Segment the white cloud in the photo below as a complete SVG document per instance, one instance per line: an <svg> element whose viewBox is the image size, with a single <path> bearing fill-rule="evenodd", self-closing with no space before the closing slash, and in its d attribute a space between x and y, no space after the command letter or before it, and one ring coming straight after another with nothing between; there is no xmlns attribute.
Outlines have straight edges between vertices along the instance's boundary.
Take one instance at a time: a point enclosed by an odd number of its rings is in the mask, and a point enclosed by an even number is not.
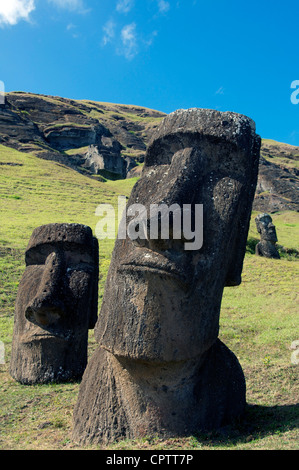
<svg viewBox="0 0 299 470"><path fill-rule="evenodd" d="M158 4L159 12L161 13L165 13L170 10L170 3L168 1L162 0L158 0Z"/></svg>
<svg viewBox="0 0 299 470"><path fill-rule="evenodd" d="M121 38L123 46L123 50L121 51L126 58L130 60L134 58L138 51L137 40L136 24L134 22L123 27L122 31L121 32Z"/></svg>
<svg viewBox="0 0 299 470"><path fill-rule="evenodd" d="M0 0L0 25L15 25L21 20L29 20L29 16L31 12L35 10L35 0Z"/></svg>
<svg viewBox="0 0 299 470"><path fill-rule="evenodd" d="M123 13L127 13L133 8L134 4L134 0L118 0L117 2L116 9L118 12Z"/></svg>
<svg viewBox="0 0 299 470"><path fill-rule="evenodd" d="M75 39L79 38L82 35L78 32L77 31L77 25L73 24L74 23L69 23L66 27L66 29L71 36Z"/></svg>
<svg viewBox="0 0 299 470"><path fill-rule="evenodd" d="M104 34L102 42L103 42L103 45L110 43L115 36L115 28L116 26L113 20L109 20L104 26L103 28Z"/></svg>
<svg viewBox="0 0 299 470"><path fill-rule="evenodd" d="M83 0L48 0L48 2L53 4L58 7L61 8L73 11L76 11L83 12L87 10L84 10L84 5Z"/></svg>
<svg viewBox="0 0 299 470"><path fill-rule="evenodd" d="M224 87L222 86L214 93L217 95L224 95Z"/></svg>
<svg viewBox="0 0 299 470"><path fill-rule="evenodd" d="M159 36L158 35L158 31L156 30L154 30L149 37L149 38L144 41L145 45L147 46L151 46L153 44L155 37Z"/></svg>

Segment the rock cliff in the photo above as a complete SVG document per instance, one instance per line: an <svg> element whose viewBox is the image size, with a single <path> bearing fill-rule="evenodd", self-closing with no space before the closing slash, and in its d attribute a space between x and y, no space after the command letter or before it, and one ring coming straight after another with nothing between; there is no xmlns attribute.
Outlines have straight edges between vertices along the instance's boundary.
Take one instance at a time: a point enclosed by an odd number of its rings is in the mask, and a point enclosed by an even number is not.
<svg viewBox="0 0 299 470"><path fill-rule="evenodd" d="M141 107L110 104L81 100L73 100L57 97L27 93L15 92L6 94L5 106L0 106L0 143L22 151L35 153L38 157L57 161L90 176L104 172L106 176L114 178L126 178L129 171L143 161L147 143L153 130L166 114Z"/></svg>
<svg viewBox="0 0 299 470"><path fill-rule="evenodd" d="M263 140L260 159L258 185L255 197L254 208L262 212L274 212L282 210L290 210L299 211L299 168L298 164L299 156L299 147L297 147L269 140Z"/></svg>

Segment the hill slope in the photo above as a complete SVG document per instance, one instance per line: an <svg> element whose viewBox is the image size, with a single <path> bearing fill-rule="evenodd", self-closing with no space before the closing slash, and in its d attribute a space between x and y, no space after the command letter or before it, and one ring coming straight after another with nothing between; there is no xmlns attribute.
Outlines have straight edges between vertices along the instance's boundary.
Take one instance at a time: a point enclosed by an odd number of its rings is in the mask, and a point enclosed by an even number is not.
<svg viewBox="0 0 299 470"><path fill-rule="evenodd" d="M299 147L289 145L270 140L264 139L262 142L261 155L259 169L259 176L255 200L254 204L254 208L263 212L274 212L282 210L299 210Z"/></svg>
<svg viewBox="0 0 299 470"><path fill-rule="evenodd" d="M17 92L7 94L5 106L0 107L0 143L24 152L34 152L39 158L54 160L69 166L85 174L90 175L105 170L120 177L125 178L128 171L143 159L147 143L152 131L165 115L157 111L135 106L100 103L85 100L79 101L58 97Z"/></svg>
<svg viewBox="0 0 299 470"><path fill-rule="evenodd" d="M117 204L117 196L123 194L128 195L136 179L129 179L104 183L85 176L61 163L39 159L34 155L0 145L0 261L1 288L0 293L0 339L5 345L5 364L0 364L0 424L1 428L0 449L21 450L48 450L79 449L71 438L73 409L78 397L79 383L55 384L28 387L17 383L9 376L9 366L14 318L14 307L18 285L24 269L24 252L33 228L43 223L58 222L74 222L88 224L94 231L98 219L95 214L96 207L102 203ZM248 405L245 420L230 428L224 428L221 434L191 436L185 439L128 441L111 447L115 449L208 450L298 449L298 366L291 364L290 342L298 339L298 258L283 253L281 260L273 260L257 257L250 252L246 253L243 271L243 281L240 286L225 288L220 319L220 337L238 357L246 376ZM276 214L273 218L278 232L279 243L288 248L299 248L299 214L293 211ZM104 286L114 240L100 240L100 266L99 303L100 309ZM93 332L89 334L89 358L93 354L96 344ZM257 237L253 213L249 237Z"/></svg>
<svg viewBox="0 0 299 470"><path fill-rule="evenodd" d="M166 115L161 112L138 106L104 103L85 100L74 100L58 97L19 92L6 94L6 104L0 107L0 143L23 152L30 152L40 158L55 161L74 169L84 175L98 179L121 179L140 175L147 145L153 132ZM264 139L262 145L258 186L254 203L254 210L266 212L274 212L284 210L292 210L299 211L299 170L298 165L299 147Z"/></svg>

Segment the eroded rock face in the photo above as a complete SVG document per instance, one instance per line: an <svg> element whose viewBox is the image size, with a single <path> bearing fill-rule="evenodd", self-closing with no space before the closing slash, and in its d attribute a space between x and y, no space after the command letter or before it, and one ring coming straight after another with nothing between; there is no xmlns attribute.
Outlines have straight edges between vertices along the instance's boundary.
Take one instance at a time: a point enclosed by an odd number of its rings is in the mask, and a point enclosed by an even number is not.
<svg viewBox="0 0 299 470"><path fill-rule="evenodd" d="M260 159L258 181L253 209L260 212L273 213L278 211L289 210L298 212L299 208L299 194L298 190L299 180L299 171L295 168L289 168L278 165L273 162L272 163L261 156ZM290 160L292 163L291 154L290 156ZM297 157L294 157L294 162Z"/></svg>
<svg viewBox="0 0 299 470"><path fill-rule="evenodd" d="M19 286L15 309L15 317L10 372L13 378L24 384L30 384L76 380L81 378L87 363L87 351L88 329L93 329L97 319L98 275L98 243L89 227L76 224L50 224L34 229L26 251L26 268Z"/></svg>
<svg viewBox="0 0 299 470"><path fill-rule="evenodd" d="M256 255L269 258L280 259L279 253L275 245L278 240L275 227L272 222L272 219L270 215L266 213L258 215L255 220L258 232L261 237L261 241L257 244L256 249Z"/></svg>
<svg viewBox="0 0 299 470"><path fill-rule="evenodd" d="M112 177L126 178L129 171L139 162L143 161L146 147L149 137L159 121L164 117L164 113L139 107L91 102L83 100L72 100L55 96L39 95L24 93L6 93L5 105L0 105L0 143L24 152L32 152L40 158L55 161L72 168L86 175L97 174L99 170L112 173Z"/></svg>
<svg viewBox="0 0 299 470"><path fill-rule="evenodd" d="M127 174L127 168L128 164L121 154L122 147L118 142L111 138L102 138L101 145L90 145L85 157L84 167L89 169L95 174L99 174L100 170L105 170L110 173L116 174L125 179Z"/></svg>
<svg viewBox="0 0 299 470"><path fill-rule="evenodd" d="M95 330L95 336L100 346L85 370L74 415L74 439L83 442L108 442L115 439L135 438L147 435L168 437L187 435L197 431L217 429L242 414L245 404L245 382L242 370L236 357L218 338L220 307L224 287L240 285L251 211L257 180L260 144L253 122L245 116L208 110L192 109L176 111L166 118L155 135L147 151L142 177L134 187L128 205L141 204L149 215L151 204L189 206L195 214L197 205L203 205L203 245L200 249L186 250L185 238L176 239L170 229L170 237L153 239L149 236L116 241L108 276L100 315ZM145 226L150 226L151 221L148 217Z"/></svg>

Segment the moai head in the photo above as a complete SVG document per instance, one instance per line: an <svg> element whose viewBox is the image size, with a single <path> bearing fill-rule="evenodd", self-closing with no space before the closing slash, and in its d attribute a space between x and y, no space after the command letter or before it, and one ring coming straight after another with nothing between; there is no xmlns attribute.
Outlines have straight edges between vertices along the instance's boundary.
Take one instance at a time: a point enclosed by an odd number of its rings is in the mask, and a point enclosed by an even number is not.
<svg viewBox="0 0 299 470"><path fill-rule="evenodd" d="M258 215L255 220L256 222L257 230L261 237L261 240L264 240L272 242L274 244L278 241L275 227L272 222L272 219L270 215L266 213L263 213Z"/></svg>
<svg viewBox="0 0 299 470"><path fill-rule="evenodd" d="M194 245L186 244L186 235L178 237L170 216L170 229L168 237L151 238L150 232L133 239L129 235L125 240L117 239L107 279L100 317L95 329L96 338L102 347L116 356L155 363L176 362L196 357L208 350L218 337L220 306L224 287L240 285L250 218L257 179L260 139L256 134L254 122L242 115L199 109L177 111L166 117L148 148L142 177L135 186L128 202L128 213L138 204L144 207L143 222L146 233L151 225L151 208L156 204L169 208L173 205L183 211L184 204L191 214L189 227L194 231ZM196 216L198 205L203 205L203 216L202 221ZM203 244L197 243L198 235L203 228ZM127 228L132 221L129 216L127 220Z"/></svg>
<svg viewBox="0 0 299 470"><path fill-rule="evenodd" d="M11 375L22 383L36 383L57 382L78 379L82 376L87 362L87 351L88 329L93 329L97 319L98 279L98 243L89 227L77 224L49 224L35 229L28 244L25 257L26 268L19 286L15 309L15 318L11 364Z"/></svg>
<svg viewBox="0 0 299 470"><path fill-rule="evenodd" d="M257 216L255 220L258 233L260 234L261 240L256 246L256 253L258 256L262 256L267 258L280 259L279 253L275 245L278 240L275 227L272 222L272 219L270 215L265 213L262 213Z"/></svg>

